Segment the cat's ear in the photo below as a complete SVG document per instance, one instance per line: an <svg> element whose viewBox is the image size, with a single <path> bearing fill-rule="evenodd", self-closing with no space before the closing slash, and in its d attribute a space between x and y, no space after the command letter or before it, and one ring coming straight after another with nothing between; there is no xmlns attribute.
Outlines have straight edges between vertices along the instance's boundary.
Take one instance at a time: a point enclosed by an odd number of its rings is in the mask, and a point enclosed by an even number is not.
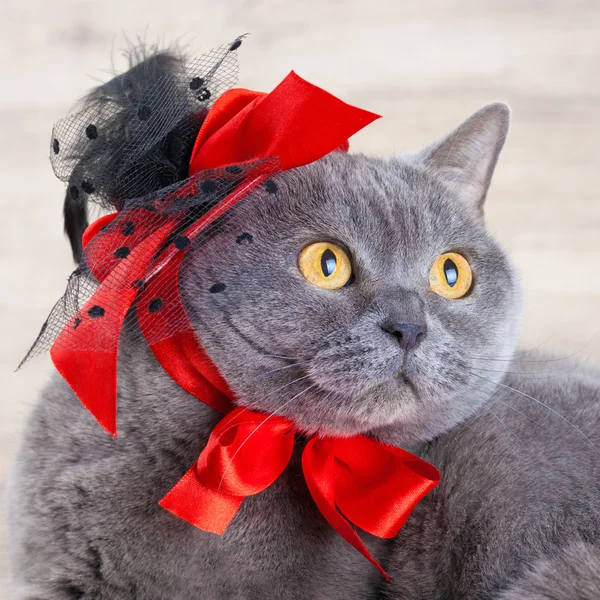
<svg viewBox="0 0 600 600"><path fill-rule="evenodd" d="M424 149L412 157L444 181L458 196L461 200L481 212L496 164L508 133L510 118L510 109L506 104L499 102L487 105L475 113L442 140Z"/></svg>

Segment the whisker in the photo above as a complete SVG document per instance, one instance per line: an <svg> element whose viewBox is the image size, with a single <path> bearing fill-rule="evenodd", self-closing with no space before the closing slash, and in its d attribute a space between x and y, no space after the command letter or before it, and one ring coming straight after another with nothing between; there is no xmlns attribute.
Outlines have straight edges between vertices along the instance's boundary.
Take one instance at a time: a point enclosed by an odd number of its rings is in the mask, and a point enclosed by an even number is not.
<svg viewBox="0 0 600 600"><path fill-rule="evenodd" d="M263 399L267 398L271 396L275 393L280 391L285 388L290 386L309 377L309 376L310 375L306 374L305 375L285 384L278 388L267 393L263 398Z"/></svg>
<svg viewBox="0 0 600 600"><path fill-rule="evenodd" d="M274 358L291 361L295 361L299 360L295 358L282 355L261 353L261 356L269 358ZM197 356L199 355L204 353L202 352L198 352L193 356ZM209 358L206 362L209 363L211 362Z"/></svg>
<svg viewBox="0 0 600 600"><path fill-rule="evenodd" d="M570 426L580 434L599 455L600 451L595 445L580 429L561 414L544 403L533 397L512 387L499 382L495 382L479 375L473 372L471 372L473 376L480 378L510 391L520 396L535 402L545 408L549 410Z"/></svg>
<svg viewBox="0 0 600 600"><path fill-rule="evenodd" d="M569 373L579 368L590 360L590 356L579 362L574 366L567 369L559 370L551 370L535 372L521 372L490 369L477 367L470 364L470 368L479 371L497 373L504 373L514 375L528 376L534 379L546 379L555 377L559 377L567 373ZM529 361L532 362L538 362L542 363L551 361ZM571 357L566 357L558 360L565 360ZM549 372L552 375L544 376L544 375Z"/></svg>
<svg viewBox="0 0 600 600"><path fill-rule="evenodd" d="M274 354L269 354L261 353L261 356L267 357L276 358L287 360L297 361L298 359L291 357L282 355Z"/></svg>
<svg viewBox="0 0 600 600"><path fill-rule="evenodd" d="M491 360L508 361L512 361L515 356L526 355L531 353L540 348L544 345L550 340L552 336L550 335L541 343L534 347L516 351L511 355L503 357L475 357L464 355L465 359L466 358L481 360Z"/></svg>
<svg viewBox="0 0 600 600"><path fill-rule="evenodd" d="M509 357L504 358L492 357L476 357L465 355L463 357L475 360L482 360L504 362L529 363L535 363L556 362L566 360L575 356L584 350L597 338L600 333L600 329L578 350L569 355L563 357L557 358L533 360L514 360ZM544 345L550 338L550 336L546 341L536 347L524 351L516 352L514 356L521 354L528 354Z"/></svg>
<svg viewBox="0 0 600 600"><path fill-rule="evenodd" d="M309 361L303 361L301 362L296 362L289 365L285 365L285 366L270 370L260 374L257 378L261 378L269 374L270 374L288 369L294 367L298 366L302 364L305 364Z"/></svg>
<svg viewBox="0 0 600 600"><path fill-rule="evenodd" d="M304 375L304 376L296 379L291 382L285 384L276 389L271 391L261 398L261 400L268 398L274 394L292 385L309 377L309 375ZM239 414L241 415L250 410L254 410L251 407L245 406Z"/></svg>
<svg viewBox="0 0 600 600"><path fill-rule="evenodd" d="M466 419L457 426L461 427L465 427L471 431L475 431L473 424L468 424L467 420L468 421L477 417L478 415L478 411L480 407L477 410ZM482 399L480 400L485 401L485 397L484 399L480 394L476 399L477 400ZM477 388L473 386L469 386L469 387L473 387L471 388L476 391L481 391Z"/></svg>
<svg viewBox="0 0 600 600"><path fill-rule="evenodd" d="M498 421L508 432L520 442L521 441L519 437L494 413L490 408L483 405L482 408Z"/></svg>
<svg viewBox="0 0 600 600"><path fill-rule="evenodd" d="M543 426L540 422L530 417L530 416L523 412L517 409L505 401L504 401L499 398L495 398L495 401L501 403L511 410L523 416L529 420L530 421L541 426Z"/></svg>
<svg viewBox="0 0 600 600"><path fill-rule="evenodd" d="M489 400L497 401L501 403L511 410L523 416L532 422L542 426L542 424L523 412L517 409L508 403L495 396L497 395L496 393L491 396ZM481 388L477 388L477 387L466 384L467 386L476 391L481 391ZM495 382L489 381L490 384Z"/></svg>

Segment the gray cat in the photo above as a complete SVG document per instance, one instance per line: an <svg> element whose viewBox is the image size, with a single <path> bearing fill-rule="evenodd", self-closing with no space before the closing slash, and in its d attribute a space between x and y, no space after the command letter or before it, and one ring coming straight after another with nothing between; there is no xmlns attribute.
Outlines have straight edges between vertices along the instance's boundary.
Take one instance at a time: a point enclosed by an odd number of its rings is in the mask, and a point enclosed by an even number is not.
<svg viewBox="0 0 600 600"><path fill-rule="evenodd" d="M47 386L26 428L10 481L8 518L13 600L187 600L191 598L464 599L600 599L600 451L600 375L578 370L560 378L526 374L536 355L513 361L520 300L519 286L510 262L484 226L483 203L508 129L509 111L504 104L492 104L479 111L443 140L414 155L387 160L336 152L310 165L276 175L269 190L259 189L231 211L227 230L190 249L181 270L182 297L200 340L244 407L288 417L304 431L343 435L362 433L416 452L441 470L441 484L420 503L395 541L362 536L394 580L389 584L328 525L310 497L299 465L302 439L286 472L265 491L247 499L223 536L200 531L161 508L157 503L197 458L220 415L182 390L166 374L132 328L122 337L119 358L119 437L108 437L58 376ZM320 241L330 242L352 260L353 277L340 290L323 289L309 282L297 266L301 249ZM460 298L450 299L431 291L429 273L439 256L451 251L465 258L473 273L472 287ZM451 265L443 264L447 283L457 279ZM540 362L550 371L561 362Z"/></svg>

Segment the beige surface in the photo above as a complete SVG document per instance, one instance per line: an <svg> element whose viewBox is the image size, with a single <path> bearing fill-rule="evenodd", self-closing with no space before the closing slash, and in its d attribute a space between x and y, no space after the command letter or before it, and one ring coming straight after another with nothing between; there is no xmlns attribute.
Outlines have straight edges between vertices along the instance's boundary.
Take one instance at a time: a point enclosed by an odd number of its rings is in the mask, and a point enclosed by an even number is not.
<svg viewBox="0 0 600 600"><path fill-rule="evenodd" d="M541 1L437 0L345 1L183 0L105 0L95 3L60 0L5 0L0 7L0 53L4 59L0 81L1 230L0 241L0 494L4 489L7 470L24 418L50 371L47 358L38 359L18 374L12 373L62 289L72 266L61 223L62 184L53 178L47 158L51 126L94 81L107 79L113 53L117 67L123 63L115 49L123 46L123 32L132 38L145 32L148 40L181 38L194 51L202 51L247 31L252 33L241 48L241 85L269 91L291 68L340 97L386 116L356 137L353 148L384 155L415 148L436 138L486 102L503 98L513 106L513 126L488 203L489 225L510 252L522 276L526 301L523 342L600 359L600 339L591 340L600 327L600 194L598 185L600 118L600 2L592 0Z"/></svg>

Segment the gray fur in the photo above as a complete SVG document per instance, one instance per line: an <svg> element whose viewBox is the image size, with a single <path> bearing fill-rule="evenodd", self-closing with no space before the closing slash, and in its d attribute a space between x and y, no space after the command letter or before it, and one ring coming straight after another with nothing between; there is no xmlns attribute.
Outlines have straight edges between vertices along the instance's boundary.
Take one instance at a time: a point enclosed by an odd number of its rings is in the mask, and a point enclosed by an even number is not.
<svg viewBox="0 0 600 600"><path fill-rule="evenodd" d="M533 409L535 402L498 385L509 385L549 404L599 444L598 375L580 372L556 379L512 374L523 370L523 363L511 363L519 312L519 286L507 258L487 230L480 212L508 125L508 109L496 104L483 109L443 142L413 156L388 161L338 153L275 178L277 193L258 190L231 211L219 234L207 238L190 250L182 269L182 296L202 343L238 396L240 405L292 418L303 432L347 435L366 432L384 441L416 449L442 471L442 483L418 507L396 540L387 542L363 536L395 580L384 586L378 573L328 526L309 497L298 463L302 442L286 472L268 490L247 500L222 538L198 530L161 509L156 503L196 459L219 415L178 388L158 366L147 347L132 333L123 339L119 360L119 437L109 439L57 376L47 387L28 425L16 463L9 493L13 600L248 598L496 598L550 598L554 567L582 576L570 597L578 590L600 590L595 569L600 530L599 455L579 432L552 413ZM297 254L307 244L321 239L343 243L352 255L357 281L342 290L326 291L312 286L298 273ZM472 292L462 300L448 301L428 289L428 271L435 257L452 249L467 256L476 276ZM426 325L426 339L406 357L382 324L391 319ZM209 292L214 283L226 284L222 293Z"/></svg>
<svg viewBox="0 0 600 600"><path fill-rule="evenodd" d="M600 549L578 541L561 550L554 557L537 561L521 580L516 583L501 596L501 600L521 600L525 598L531 600L597 600L600 587Z"/></svg>
<svg viewBox="0 0 600 600"><path fill-rule="evenodd" d="M397 539L388 564L394 582L388 588L384 598L470 599L497 598L502 590L514 584L522 595L507 595L509 599L568 598L600 598L598 551L600 547L600 454L570 425L542 406L507 389L485 384L485 389L495 392L485 408L461 426L429 445L422 456L435 464L443 474L441 483L417 508ZM550 361L528 370L534 363L514 361L509 370L527 375L506 375L505 384L545 403L564 416L587 435L596 446L600 447L599 375L580 371L559 376L548 372L566 370ZM565 551L559 561L566 578L562 581L563 593L555 596L551 578L542 576L539 566L530 574L529 567L544 559L552 560ZM566 549L579 541L595 548L596 560L590 552L586 566ZM595 589L595 595L581 596L577 589ZM582 573L582 581L568 578L569 571ZM493 370L499 363L481 363L477 365ZM522 360L544 360L538 354L528 355ZM527 595L535 588L537 595Z"/></svg>

